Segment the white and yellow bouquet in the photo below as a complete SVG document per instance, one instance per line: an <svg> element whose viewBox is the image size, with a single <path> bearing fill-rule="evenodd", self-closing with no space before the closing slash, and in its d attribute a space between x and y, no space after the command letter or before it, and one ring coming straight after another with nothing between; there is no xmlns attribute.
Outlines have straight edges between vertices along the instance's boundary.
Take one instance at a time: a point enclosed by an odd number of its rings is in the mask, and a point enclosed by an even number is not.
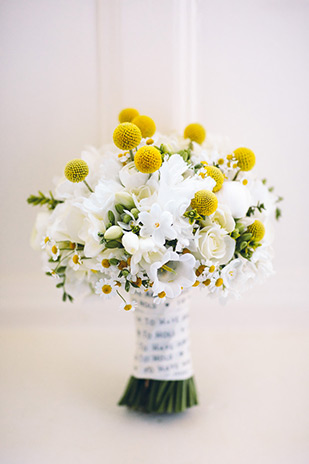
<svg viewBox="0 0 309 464"><path fill-rule="evenodd" d="M226 138L208 135L201 124L194 123L187 126L183 135L163 135L157 132L154 121L148 116L139 115L137 110L129 108L122 111L119 116L120 123L114 130L113 143L98 150L92 147L83 150L80 157L69 161L65 167L63 177L57 179L54 191L47 196L40 192L27 198L29 203L47 205L47 210L38 214L32 240L33 247L43 250L45 273L55 278L56 286L63 290L63 300L71 300L79 294L93 293L103 298L119 295L121 309L128 311L136 309L142 296L146 294L151 295L151 302L159 306L170 303L193 287L224 300L230 296L238 297L243 291L272 274L273 220L281 215L277 204L281 200L267 184L266 180L257 179L251 174L257 158L250 148L233 148Z"/></svg>

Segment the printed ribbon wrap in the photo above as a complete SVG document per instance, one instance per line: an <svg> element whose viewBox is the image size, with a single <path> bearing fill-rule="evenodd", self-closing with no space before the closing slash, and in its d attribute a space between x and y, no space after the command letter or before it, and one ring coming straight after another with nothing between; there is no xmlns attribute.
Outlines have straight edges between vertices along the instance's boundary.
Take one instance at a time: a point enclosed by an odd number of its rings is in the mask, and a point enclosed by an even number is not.
<svg viewBox="0 0 309 464"><path fill-rule="evenodd" d="M184 380L192 377L193 373L190 349L189 326L189 292L186 292L176 298L160 304L154 304L152 295L147 293L141 295L135 293L134 298L137 303L137 307L135 311L136 331L136 348L134 360L133 376L137 378L160 380Z"/></svg>

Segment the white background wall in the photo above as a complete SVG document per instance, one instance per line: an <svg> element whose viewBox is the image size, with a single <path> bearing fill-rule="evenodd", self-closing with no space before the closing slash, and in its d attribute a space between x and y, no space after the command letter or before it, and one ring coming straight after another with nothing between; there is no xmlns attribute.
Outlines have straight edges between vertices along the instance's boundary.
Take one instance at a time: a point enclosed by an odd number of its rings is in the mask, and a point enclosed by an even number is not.
<svg viewBox="0 0 309 464"><path fill-rule="evenodd" d="M250 146L257 154L256 173L267 178L286 199L282 205L284 215L277 228L275 268L278 274L240 300L222 307L212 300L204 301L202 294L196 291L192 314L193 324L224 327L241 326L276 326L303 327L309 324L307 296L308 224L307 214L308 144L307 128L308 114L308 0L263 1L251 1L119 0L7 0L0 3L1 71L1 184L1 319L3 324L55 324L59 325L132 324L132 316L117 312L118 300L109 305L103 301L77 302L72 306L63 304L53 282L42 274L39 256L29 247L29 238L36 213L25 201L29 193L50 190L52 177L61 173L66 162L81 151L85 144L99 145L102 141L110 141L118 112L122 107L132 105L154 118L160 130L183 129L184 125L194 120L204 123L208 131L230 136L235 146Z"/></svg>

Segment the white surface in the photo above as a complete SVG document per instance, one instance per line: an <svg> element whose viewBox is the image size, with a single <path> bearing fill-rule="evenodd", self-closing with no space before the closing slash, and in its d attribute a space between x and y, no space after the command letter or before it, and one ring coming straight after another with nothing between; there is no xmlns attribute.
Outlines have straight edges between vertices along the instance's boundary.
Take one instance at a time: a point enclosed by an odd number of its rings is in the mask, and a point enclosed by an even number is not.
<svg viewBox="0 0 309 464"><path fill-rule="evenodd" d="M307 464L309 460L309 383L308 360L309 350L308 331L192 331L193 355L200 405L178 416L157 417L129 412L124 408L116 405L131 372L134 341L131 331L99 329L28 329L5 329L1 331L0 353L1 369L0 464L98 464L102 462L112 464L206 464Z"/></svg>

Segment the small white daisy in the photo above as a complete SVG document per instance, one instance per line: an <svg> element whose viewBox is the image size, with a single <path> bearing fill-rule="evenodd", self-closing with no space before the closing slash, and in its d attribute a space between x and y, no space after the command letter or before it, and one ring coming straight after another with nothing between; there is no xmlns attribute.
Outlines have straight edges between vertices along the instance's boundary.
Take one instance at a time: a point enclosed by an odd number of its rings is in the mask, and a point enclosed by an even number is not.
<svg viewBox="0 0 309 464"><path fill-rule="evenodd" d="M55 262L57 260L60 254L60 251L58 246L57 246L55 241L51 241L51 239L48 243L48 248L52 258Z"/></svg>
<svg viewBox="0 0 309 464"><path fill-rule="evenodd" d="M156 304L160 304L165 303L167 298L166 299L166 294L163 290L162 292L159 292L154 298L154 303Z"/></svg>
<svg viewBox="0 0 309 464"><path fill-rule="evenodd" d="M47 248L49 241L50 243L50 238L48 236L44 236L40 244L42 249L46 249L46 246Z"/></svg>
<svg viewBox="0 0 309 464"><path fill-rule="evenodd" d="M75 271L79 270L80 266L82 263L80 255L78 253L74 253L70 258L69 260L69 264Z"/></svg>
<svg viewBox="0 0 309 464"><path fill-rule="evenodd" d="M104 278L106 279L100 279L95 285L95 293L108 299L115 295L117 287L115 281L108 279Z"/></svg>
<svg viewBox="0 0 309 464"><path fill-rule="evenodd" d="M120 304L120 308L121 310L130 311L135 311L136 307L137 307L137 303L135 301L129 302L124 302L123 300Z"/></svg>

